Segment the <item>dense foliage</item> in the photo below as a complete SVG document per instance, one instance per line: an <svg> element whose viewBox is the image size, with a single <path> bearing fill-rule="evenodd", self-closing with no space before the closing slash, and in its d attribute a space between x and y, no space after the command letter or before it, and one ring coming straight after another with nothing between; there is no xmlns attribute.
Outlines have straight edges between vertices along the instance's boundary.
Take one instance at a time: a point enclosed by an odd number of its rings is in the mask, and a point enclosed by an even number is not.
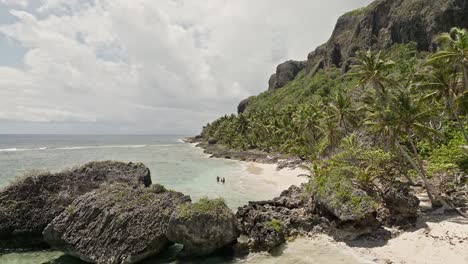
<svg viewBox="0 0 468 264"><path fill-rule="evenodd" d="M468 101L468 31L456 28L436 39L440 49L434 54L418 52L415 43L393 46L390 50L360 52L348 73L342 75L340 69L327 68L312 74L304 70L292 81L283 88L267 91L250 99L246 111L238 115L224 116L203 128L202 136L206 139L214 139L230 148L243 149L258 149L268 152L278 152L296 155L313 161L340 160L340 155L349 155L343 150L342 141L357 142L356 157L362 157L361 164L353 166L350 176L368 185L376 176L389 177L388 169L395 171L396 167L388 168L391 159L398 158L398 163L411 167L411 173L403 173L411 183L410 175L419 175L430 191L427 178L442 170L468 171L468 158L462 146L468 145L467 127ZM375 161L376 156L383 159L375 165L366 165L365 159ZM334 164L335 170L350 167Z"/></svg>

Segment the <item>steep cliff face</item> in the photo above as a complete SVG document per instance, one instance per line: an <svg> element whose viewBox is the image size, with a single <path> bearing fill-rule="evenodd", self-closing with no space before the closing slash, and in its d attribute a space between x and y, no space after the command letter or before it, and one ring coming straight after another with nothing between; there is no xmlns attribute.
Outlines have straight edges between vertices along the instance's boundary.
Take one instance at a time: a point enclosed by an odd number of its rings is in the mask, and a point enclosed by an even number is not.
<svg viewBox="0 0 468 264"><path fill-rule="evenodd" d="M454 26L468 28L468 0L376 0L368 6L345 14L339 18L331 37L328 41L309 54L306 62L293 62L296 64L305 67L308 72L314 72L318 69L333 66L340 68L344 71L348 70L351 63L351 59L358 51L368 49L384 49L394 44L416 42L419 50L429 51L434 49L433 39L437 34L448 31ZM283 70L285 64L291 66L291 60L279 65L275 74L271 76L269 83L269 89L280 88L295 78L302 68L297 71ZM279 82L278 78L279 74L283 76Z"/></svg>
<svg viewBox="0 0 468 264"><path fill-rule="evenodd" d="M364 8L349 12L339 18L332 35L328 42L309 54L307 62L310 70L322 63L319 67L336 66L346 71L350 64L350 58L354 56L357 51L370 48L377 49L383 49L398 43L416 42L419 50L429 51L434 49L433 40L436 35L450 30L453 26L462 27L468 27L468 0L378 0Z"/></svg>

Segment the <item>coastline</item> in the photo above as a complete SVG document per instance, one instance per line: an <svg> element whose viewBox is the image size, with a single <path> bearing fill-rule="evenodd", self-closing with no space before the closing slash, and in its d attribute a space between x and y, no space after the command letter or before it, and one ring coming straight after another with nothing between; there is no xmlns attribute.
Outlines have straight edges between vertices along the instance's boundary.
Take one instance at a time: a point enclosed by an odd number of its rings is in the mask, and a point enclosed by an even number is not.
<svg viewBox="0 0 468 264"><path fill-rule="evenodd" d="M429 213L421 213L415 226L406 230L390 229L382 229L386 236L368 237L363 237L351 242L340 242L325 234L312 234L307 237L299 237L285 245L286 249L290 252L308 254L302 247L303 242L310 246L317 245L336 248L339 252L343 253L343 258L349 258L341 263L378 263L386 264L393 263L397 264L413 263L420 264L453 263L468 263L468 220L457 215L449 215L435 212ZM274 158L258 151L258 155L251 154L257 152L248 152L244 155L239 151L229 151L224 148L212 147L217 145L212 143L210 148L206 148L211 144L190 142L193 146L204 149L204 153L211 158L224 158L240 160L245 170L249 175L257 177L267 182L269 176L272 183L277 185L278 193L292 185L297 185L306 181L305 177L294 177L294 175L304 174L305 170L299 168L296 161L294 166L286 166L280 167L281 163L291 158L280 159L276 154ZM300 256L295 261L305 261L308 256ZM419 197L423 205L425 197ZM246 158L250 161L241 161Z"/></svg>

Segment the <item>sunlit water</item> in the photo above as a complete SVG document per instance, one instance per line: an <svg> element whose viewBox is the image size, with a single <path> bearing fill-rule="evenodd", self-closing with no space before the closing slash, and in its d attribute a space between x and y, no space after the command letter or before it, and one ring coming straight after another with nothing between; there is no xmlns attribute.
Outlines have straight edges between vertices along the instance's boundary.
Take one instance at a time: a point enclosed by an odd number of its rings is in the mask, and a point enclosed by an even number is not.
<svg viewBox="0 0 468 264"><path fill-rule="evenodd" d="M275 184L267 180L261 181L246 172L245 166L237 161L218 159L208 159L201 150L190 145L180 142L181 136L69 136L47 135L0 135L0 188L7 186L9 182L27 171L34 169L55 171L96 160L116 160L130 162L142 162L150 168L153 182L162 184L168 188L182 192L191 196L194 201L202 196L215 197L223 197L231 208L235 209L251 200L270 199L279 193L270 185ZM274 257L268 254L254 254L244 259L229 259L228 257L218 256L196 260L191 263L328 263L357 263L355 259L347 255L325 245L312 245L300 242L291 244ZM66 264L83 263L78 260L65 256L58 252L30 252L0 255L0 263L5 264L61 263ZM146 263L176 263L173 253L180 248L174 247L160 257L144 262ZM220 184L215 181L216 176L226 177L226 184Z"/></svg>

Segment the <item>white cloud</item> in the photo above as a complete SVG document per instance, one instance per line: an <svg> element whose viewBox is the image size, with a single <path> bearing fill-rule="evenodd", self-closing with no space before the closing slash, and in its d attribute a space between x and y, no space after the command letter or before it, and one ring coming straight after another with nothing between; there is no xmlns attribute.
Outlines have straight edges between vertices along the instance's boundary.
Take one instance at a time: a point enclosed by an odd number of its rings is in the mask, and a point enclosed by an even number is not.
<svg viewBox="0 0 468 264"><path fill-rule="evenodd" d="M23 7L23 8L28 6L29 2L29 0L0 0L0 3L10 6L16 6Z"/></svg>
<svg viewBox="0 0 468 264"><path fill-rule="evenodd" d="M12 24L0 25L0 33L28 48L21 68L0 67L0 121L31 122L80 122L111 123L125 131L139 131L151 133L195 132L208 121L222 114L233 112L238 101L250 95L256 94L266 89L268 78L277 64L287 59L305 59L307 53L327 39L330 34L337 16L345 11L366 4L370 0L348 1L331 0L325 5L322 1L298 0L293 4L278 0L273 1L259 0L254 2L246 0L227 1L211 0L201 1L179 0L97 0L93 1L63 0L42 0L42 5L35 11L10 11L19 20ZM4 3L23 3L27 6L27 1L0 0Z"/></svg>

